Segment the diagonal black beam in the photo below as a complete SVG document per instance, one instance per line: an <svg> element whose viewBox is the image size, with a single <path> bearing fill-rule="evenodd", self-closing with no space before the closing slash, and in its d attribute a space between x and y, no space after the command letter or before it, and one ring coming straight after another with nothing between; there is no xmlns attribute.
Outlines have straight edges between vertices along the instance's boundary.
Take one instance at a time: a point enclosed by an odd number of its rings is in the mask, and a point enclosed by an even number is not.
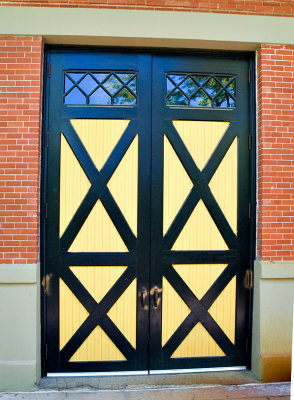
<svg viewBox="0 0 294 400"><path fill-rule="evenodd" d="M163 248L167 250L172 248L180 233L190 217L193 211L197 205L200 199L200 197L194 185L187 198L176 216L164 237L163 244ZM234 140L236 136L235 131L236 131L234 123L231 123L227 130L202 171L202 174L206 180L207 186L224 157Z"/></svg>
<svg viewBox="0 0 294 400"><path fill-rule="evenodd" d="M109 190L106 186L101 195L100 194L100 199L104 207L125 244L129 251L135 251L137 243L137 239L129 225L120 209Z"/></svg>
<svg viewBox="0 0 294 400"><path fill-rule="evenodd" d="M62 127L62 132L64 136L72 150L79 163L90 181L92 184L94 180L99 172L94 163L90 157L83 143L74 129L69 120L65 120Z"/></svg>
<svg viewBox="0 0 294 400"><path fill-rule="evenodd" d="M165 358L170 358L176 349L198 322L201 322L206 329L216 342L223 350L227 354L232 354L234 350L234 346L211 316L208 311L210 307L227 285L235 274L236 265L229 265L223 272L206 293L201 301L197 299L197 298L191 290L172 266L166 266L165 275L169 282L189 307L191 312L180 326L168 341L163 348L163 353Z"/></svg>
<svg viewBox="0 0 294 400"><path fill-rule="evenodd" d="M60 275L63 280L86 309L90 313L88 314L94 313L97 308L98 304L95 300L87 290L81 283L74 273L68 268L63 268ZM100 319L99 325L118 348L125 356L128 359L132 359L133 355L133 350L131 350L129 342L127 340L110 318L106 315Z"/></svg>
<svg viewBox="0 0 294 400"><path fill-rule="evenodd" d="M124 356L126 360L133 359L135 355L135 351L134 349L125 337L107 315L103 315L99 320L99 325L103 330L110 338L118 349ZM63 348L60 352L60 359L62 363L68 362L82 344L87 338L89 336L88 332L90 331L90 333L97 327L96 323L92 317L92 315L90 315Z"/></svg>
<svg viewBox="0 0 294 400"><path fill-rule="evenodd" d="M174 352L183 341L190 332L199 321L199 317L198 319L191 311L190 313L165 344L162 349L163 358L166 359L170 359L172 355Z"/></svg>
<svg viewBox="0 0 294 400"><path fill-rule="evenodd" d="M113 338L118 337L120 338L120 342L116 342L115 344L124 355L128 359L134 355L134 349L120 332L117 327L114 334L108 330L116 327L104 320L108 318L106 314L116 302L131 283L136 275L134 269L128 268L115 283L103 298L99 304L96 303L95 309L92 310L92 303L89 303L89 297L81 297L80 293L85 294L85 289L78 279L77 281L72 277L69 279L69 274L63 274L62 277L67 285L85 308L90 305L92 311L88 317L60 351L60 357L63 362L67 362L82 344L95 328L100 325L102 320L103 330Z"/></svg>
<svg viewBox="0 0 294 400"><path fill-rule="evenodd" d="M110 192L107 186L106 186L100 197L101 202L108 213L113 223L129 250L136 248L136 238L128 224L125 218ZM89 155L82 142L69 121L66 121L63 126L63 133L65 137L86 175L91 183L101 175Z"/></svg>
<svg viewBox="0 0 294 400"><path fill-rule="evenodd" d="M232 263L230 264L229 264L216 280L210 287L204 296L202 297L201 302L206 309L208 310L212 305L217 298L222 292L237 273L237 265L236 263Z"/></svg>
<svg viewBox="0 0 294 400"><path fill-rule="evenodd" d="M216 148L207 162L202 171L203 176L205 177L208 183L209 183L211 179L215 173L217 169L233 142L237 135L236 134L237 126L235 122L231 122L224 134Z"/></svg>
<svg viewBox="0 0 294 400"><path fill-rule="evenodd" d="M127 360L131 360L135 358L135 350L133 347L121 332L115 324L108 315L105 315L100 321L100 326L115 345L125 357Z"/></svg>
<svg viewBox="0 0 294 400"><path fill-rule="evenodd" d="M60 245L61 251L65 252L68 250L92 209L100 197L108 182L133 140L137 133L137 126L136 121L131 121L101 170L100 174L95 177L88 192L84 198L75 214L68 225L60 240ZM130 251L134 249L131 247Z"/></svg>
<svg viewBox="0 0 294 400"><path fill-rule="evenodd" d="M170 250L173 246L182 230L187 222L200 199L199 193L197 191L195 185L191 190L189 194L176 216L165 235L163 239L163 250Z"/></svg>
<svg viewBox="0 0 294 400"><path fill-rule="evenodd" d="M136 238L128 224L124 216L116 203L107 186L106 186L101 195L100 199L116 228L129 250L136 248ZM69 121L65 121L63 127L63 133L76 157L91 183L99 177L100 173L93 162L79 137Z"/></svg>
<svg viewBox="0 0 294 400"><path fill-rule="evenodd" d="M238 244L237 239L212 193L204 177L196 165L192 157L183 142L180 136L172 123L166 123L166 127L165 132L171 144L192 181L211 216L229 248L237 248Z"/></svg>
<svg viewBox="0 0 294 400"><path fill-rule="evenodd" d="M60 272L60 277L69 288L72 292L85 308L88 312L90 314L94 312L97 306L97 302L83 285L73 272L71 270L69 267L62 267L62 268Z"/></svg>

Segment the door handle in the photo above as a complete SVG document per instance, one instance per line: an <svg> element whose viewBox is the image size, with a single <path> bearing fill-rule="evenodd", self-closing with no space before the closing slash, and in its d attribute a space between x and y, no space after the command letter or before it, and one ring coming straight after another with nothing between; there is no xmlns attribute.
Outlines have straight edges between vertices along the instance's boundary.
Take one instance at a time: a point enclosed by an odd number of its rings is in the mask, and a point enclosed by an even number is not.
<svg viewBox="0 0 294 400"><path fill-rule="evenodd" d="M160 293L162 292L162 289L157 288L159 287L155 287L151 289L150 294L153 295L154 305L154 309L157 309L159 307L161 299Z"/></svg>
<svg viewBox="0 0 294 400"><path fill-rule="evenodd" d="M243 282L243 286L244 284L245 289L249 290L253 288L253 271L251 269L247 269L245 273L245 276Z"/></svg>
<svg viewBox="0 0 294 400"><path fill-rule="evenodd" d="M143 309L147 309L148 308L145 303L148 293L146 288L144 287L142 287L141 290L140 294L141 296L141 304Z"/></svg>

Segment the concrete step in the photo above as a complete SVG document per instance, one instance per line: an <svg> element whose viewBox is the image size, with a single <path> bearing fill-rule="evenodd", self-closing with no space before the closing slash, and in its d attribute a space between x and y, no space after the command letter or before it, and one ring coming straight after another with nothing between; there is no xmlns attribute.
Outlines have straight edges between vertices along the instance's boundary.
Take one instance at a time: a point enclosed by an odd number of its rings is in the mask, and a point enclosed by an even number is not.
<svg viewBox="0 0 294 400"><path fill-rule="evenodd" d="M51 389L55 390L70 389L79 389L87 387L93 389L102 389L104 390L113 389L117 390L122 389L134 389L153 388L176 387L180 386L185 387L191 386L216 385L240 385L252 383L260 383L256 376L249 370L226 370L224 371L208 371L204 373L197 372L183 373L176 373L172 372L168 373L152 374L148 374L144 375L140 374L111 375L87 376L76 375L71 377L64 375L56 377L46 377L42 378L39 384L39 389Z"/></svg>
<svg viewBox="0 0 294 400"><path fill-rule="evenodd" d="M88 387L84 387L58 390L40 389L34 392L0 393L0 400L97 400L177 400L223 400L227 399L248 400L290 400L290 383L249 383L240 385L200 385L156 387L130 387L126 389L100 389Z"/></svg>

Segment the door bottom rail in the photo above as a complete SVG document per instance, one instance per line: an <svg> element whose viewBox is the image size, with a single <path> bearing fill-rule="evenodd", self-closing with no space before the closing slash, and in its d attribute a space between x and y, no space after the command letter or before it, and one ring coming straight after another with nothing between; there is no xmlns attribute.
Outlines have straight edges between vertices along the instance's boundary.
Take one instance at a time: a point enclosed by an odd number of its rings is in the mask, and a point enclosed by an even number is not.
<svg viewBox="0 0 294 400"><path fill-rule="evenodd" d="M138 371L125 371L103 372L81 372L67 373L69 372L61 373L47 373L47 377L88 377L111 376L130 376L149 375L172 374L180 374L199 373L214 372L237 371L241 371L246 370L246 366L234 366L230 367L226 367L206 368L182 369L162 370Z"/></svg>

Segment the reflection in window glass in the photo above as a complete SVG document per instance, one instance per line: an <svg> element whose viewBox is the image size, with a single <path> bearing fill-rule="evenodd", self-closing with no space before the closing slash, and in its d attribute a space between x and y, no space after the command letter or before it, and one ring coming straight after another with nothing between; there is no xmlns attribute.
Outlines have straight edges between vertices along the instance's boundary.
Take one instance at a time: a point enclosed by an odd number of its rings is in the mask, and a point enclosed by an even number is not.
<svg viewBox="0 0 294 400"><path fill-rule="evenodd" d="M193 97L191 100L190 104L193 106L198 107L211 107L211 101L209 97L207 96L203 90L199 90Z"/></svg>
<svg viewBox="0 0 294 400"><path fill-rule="evenodd" d="M82 92L76 87L74 87L65 97L65 104L86 104L86 98Z"/></svg>
<svg viewBox="0 0 294 400"><path fill-rule="evenodd" d="M180 86L181 91L184 92L185 95L189 96L197 90L199 86L190 78L188 77Z"/></svg>
<svg viewBox="0 0 294 400"><path fill-rule="evenodd" d="M207 107L220 108L231 108L236 107L236 80L234 76L227 75L225 76L218 75L190 74L182 74L173 73L166 75L166 105L169 106Z"/></svg>
<svg viewBox="0 0 294 400"><path fill-rule="evenodd" d="M86 76L86 77L81 80L79 84L79 88L81 88L88 96L97 86L97 82L89 75Z"/></svg>
<svg viewBox="0 0 294 400"><path fill-rule="evenodd" d="M104 83L103 85L106 90L112 95L113 95L122 87L122 83L113 75L111 75Z"/></svg>
<svg viewBox="0 0 294 400"><path fill-rule="evenodd" d="M188 101L184 94L178 89L176 89L169 97L167 101L167 104L170 105L188 105Z"/></svg>
<svg viewBox="0 0 294 400"><path fill-rule="evenodd" d="M136 105L137 101L137 75L133 72L101 72L95 71L91 72L72 71L64 73L64 104L69 105L83 105L116 106L120 105L131 106Z"/></svg>
<svg viewBox="0 0 294 400"><path fill-rule="evenodd" d="M136 103L136 99L134 95L130 93L130 92L128 89L124 88L114 97L114 104L119 105L132 105Z"/></svg>
<svg viewBox="0 0 294 400"><path fill-rule="evenodd" d="M109 96L100 86L90 97L89 102L90 104L103 105L111 105L111 96Z"/></svg>

